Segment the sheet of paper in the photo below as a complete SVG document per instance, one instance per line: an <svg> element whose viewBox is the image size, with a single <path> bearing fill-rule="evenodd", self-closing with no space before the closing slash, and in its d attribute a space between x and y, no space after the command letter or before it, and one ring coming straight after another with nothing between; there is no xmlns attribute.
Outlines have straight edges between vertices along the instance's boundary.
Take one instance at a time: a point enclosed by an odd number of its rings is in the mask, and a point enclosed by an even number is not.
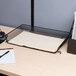
<svg viewBox="0 0 76 76"><path fill-rule="evenodd" d="M74 23L72 35L72 39L76 40L76 11L74 14L75 20L74 18Z"/></svg>
<svg viewBox="0 0 76 76"><path fill-rule="evenodd" d="M4 64L15 63L16 61L15 62L14 50L13 49L9 49L7 50L0 50L0 56L4 54L5 52L9 51L9 53L8 53L2 57L0 59L0 64Z"/></svg>
<svg viewBox="0 0 76 76"><path fill-rule="evenodd" d="M9 43L15 44L18 45L25 46L38 49L52 52L56 52L57 50L57 49L64 40L64 39L53 37L42 35L29 32L25 31L24 31L9 41Z"/></svg>

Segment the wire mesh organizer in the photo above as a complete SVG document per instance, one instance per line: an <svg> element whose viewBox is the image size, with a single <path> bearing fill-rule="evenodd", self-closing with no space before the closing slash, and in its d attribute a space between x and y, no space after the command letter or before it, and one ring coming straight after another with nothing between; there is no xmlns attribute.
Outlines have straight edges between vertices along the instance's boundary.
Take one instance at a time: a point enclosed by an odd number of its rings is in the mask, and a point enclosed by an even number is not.
<svg viewBox="0 0 76 76"><path fill-rule="evenodd" d="M56 30L43 28L35 26L34 29L34 31L31 31L31 27L28 25L23 24L21 25L10 32L8 34L7 42L11 44L17 45L30 48L33 49L34 49L46 52L54 53L58 52L57 49L64 40L68 34L68 32L65 32Z"/></svg>

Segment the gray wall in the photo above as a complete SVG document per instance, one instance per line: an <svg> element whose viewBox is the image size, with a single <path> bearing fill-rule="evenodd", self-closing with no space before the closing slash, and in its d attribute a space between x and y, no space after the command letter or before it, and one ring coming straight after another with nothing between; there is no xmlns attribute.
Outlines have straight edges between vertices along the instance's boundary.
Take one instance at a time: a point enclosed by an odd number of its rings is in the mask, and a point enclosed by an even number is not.
<svg viewBox="0 0 76 76"><path fill-rule="evenodd" d="M54 29L65 31L69 31L70 29L73 18L73 14L76 9L76 0L35 0L35 25L37 26L49 28ZM30 26L30 0L0 0L0 24L8 25L13 26L19 26L21 24L29 24Z"/></svg>
<svg viewBox="0 0 76 76"><path fill-rule="evenodd" d="M76 9L76 0L35 0L36 7L35 8L36 13L35 14L35 24L36 26L40 26L49 28L56 29L64 31L69 31L70 29L71 24L72 24L74 12Z"/></svg>
<svg viewBox="0 0 76 76"><path fill-rule="evenodd" d="M0 24L8 25L13 26L18 26L22 24L26 24L24 23L29 24L30 24L30 6L31 8L30 4L30 0L0 0Z"/></svg>

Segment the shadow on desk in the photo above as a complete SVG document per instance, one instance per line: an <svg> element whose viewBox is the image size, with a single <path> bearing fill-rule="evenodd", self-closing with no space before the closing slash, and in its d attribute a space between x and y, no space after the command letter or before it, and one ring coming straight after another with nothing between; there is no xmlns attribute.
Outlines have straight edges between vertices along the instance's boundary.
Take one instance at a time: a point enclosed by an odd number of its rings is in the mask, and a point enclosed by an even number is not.
<svg viewBox="0 0 76 76"><path fill-rule="evenodd" d="M2 70L0 70L0 76L21 76L13 73L12 73Z"/></svg>

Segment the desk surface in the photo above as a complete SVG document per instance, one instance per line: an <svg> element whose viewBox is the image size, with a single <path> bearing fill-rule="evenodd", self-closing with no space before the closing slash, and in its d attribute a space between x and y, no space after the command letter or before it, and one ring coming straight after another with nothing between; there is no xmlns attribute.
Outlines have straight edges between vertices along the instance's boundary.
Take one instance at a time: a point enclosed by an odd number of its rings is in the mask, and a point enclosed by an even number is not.
<svg viewBox="0 0 76 76"><path fill-rule="evenodd" d="M3 42L5 43L0 44L0 48L14 48L15 52L16 63L14 64L10 64L0 65L0 69L10 72L21 75L22 76L76 76L76 55L70 54L69 54L66 52L67 48L67 44L66 44L59 50L63 53L61 55L57 53L58 54L53 54L39 51L27 48L17 46L8 44L9 43ZM0 26L1 29L7 33L13 29L13 28L2 26Z"/></svg>

